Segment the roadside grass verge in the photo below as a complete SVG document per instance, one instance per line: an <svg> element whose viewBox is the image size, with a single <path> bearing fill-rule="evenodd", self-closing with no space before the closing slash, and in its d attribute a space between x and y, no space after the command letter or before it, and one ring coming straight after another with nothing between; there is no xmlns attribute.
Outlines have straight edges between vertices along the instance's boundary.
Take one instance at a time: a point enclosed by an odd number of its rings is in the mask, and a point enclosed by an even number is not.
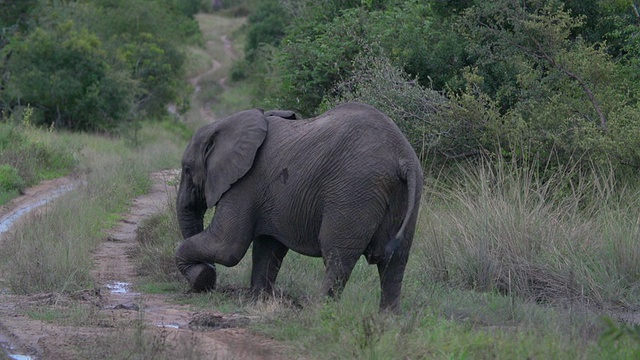
<svg viewBox="0 0 640 360"><path fill-rule="evenodd" d="M640 357L640 345L635 328L609 319L621 319L639 308L638 227L640 193L634 187L621 187L607 169L567 169L544 179L534 172L505 163L481 163L462 168L459 177L445 181L430 178L427 183L414 245L405 276L401 316L378 314L379 282L375 268L362 260L357 263L340 302L325 302L319 295L324 269L322 260L291 253L285 258L277 283L278 292L273 299L254 303L246 295L250 274L250 253L234 268L218 267L218 290L209 294L195 294L178 300L201 309L258 315L263 319L250 325L254 331L290 344L298 353L310 358L481 358L627 359ZM174 208L169 206L154 239L168 233L163 255L173 268L173 253L179 237ZM185 281L173 270L170 276L157 276L154 281L172 283L185 288Z"/></svg>
<svg viewBox="0 0 640 360"><path fill-rule="evenodd" d="M141 285L145 291L154 292L163 292L162 288L171 293L180 287L179 282L182 276L176 267L174 257L176 247L182 239L175 214L175 202L166 203L165 210L141 221L136 231L137 247L132 255L135 259L137 272L146 279L147 283ZM175 196L171 197L175 200Z"/></svg>
<svg viewBox="0 0 640 360"><path fill-rule="evenodd" d="M84 134L62 134L63 141L82 150L75 155L79 158L78 170L80 179L72 190L47 204L25 221L28 225L3 235L3 251L0 255L0 263L8 286L14 294L27 294L41 292L70 292L93 287L90 271L94 265L91 253L104 238L104 230L113 226L122 212L126 210L132 198L147 191L150 185L149 173L153 170L179 165L180 150L184 145L182 138L174 136L175 140L134 149L126 146L123 140L118 140ZM170 134L161 135L162 127L155 130L142 130L158 137L171 138ZM57 133L50 133L49 137L57 137Z"/></svg>
<svg viewBox="0 0 640 360"><path fill-rule="evenodd" d="M27 108L17 114L13 115L0 122L0 165L0 206L19 195L25 188L33 185L42 180L51 179L69 174L74 170L78 162L77 155L79 148L68 143L64 134L57 136L50 136L50 131L36 128L30 125L31 110Z"/></svg>

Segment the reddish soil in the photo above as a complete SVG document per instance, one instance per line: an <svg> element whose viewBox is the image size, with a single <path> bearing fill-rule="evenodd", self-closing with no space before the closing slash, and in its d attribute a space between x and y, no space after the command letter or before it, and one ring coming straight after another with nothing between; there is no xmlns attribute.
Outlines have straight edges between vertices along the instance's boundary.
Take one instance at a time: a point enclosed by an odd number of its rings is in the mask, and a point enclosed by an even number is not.
<svg viewBox="0 0 640 360"><path fill-rule="evenodd" d="M92 274L98 287L71 294L40 294L28 296L11 295L6 289L0 291L0 343L7 353L28 355L36 359L72 359L80 357L87 358L86 353L94 350L103 353L95 358L110 358L110 355L121 354L122 349L109 349L109 343L123 343L117 340L127 336L134 336L137 329L141 329L148 346L156 346L157 350L147 350L157 358L173 358L260 359L283 358L285 348L271 340L251 333L243 327L256 320L239 314L227 314L211 312L197 312L184 305L177 305L175 301L176 295L150 295L137 292L136 285L140 279L128 254L136 247L136 228L141 220L163 209L166 205L169 194L175 190L168 182L175 181L177 171L163 171L152 174L153 186L149 194L135 198L129 211L109 233L94 255L95 268ZM34 320L25 313L35 306L42 309L76 306L95 312L88 324L74 326ZM0 209L0 221L29 204L36 204L49 197L62 187L72 185L75 180L71 178L63 178L45 182L27 190L26 194ZM23 221L27 222L33 216L25 215ZM0 348L0 359L4 355Z"/></svg>

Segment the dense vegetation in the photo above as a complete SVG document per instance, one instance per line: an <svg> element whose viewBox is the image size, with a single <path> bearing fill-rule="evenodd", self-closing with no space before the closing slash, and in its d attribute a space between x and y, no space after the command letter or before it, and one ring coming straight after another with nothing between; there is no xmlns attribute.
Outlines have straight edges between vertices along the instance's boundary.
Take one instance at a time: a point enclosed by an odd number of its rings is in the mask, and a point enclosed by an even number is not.
<svg viewBox="0 0 640 360"><path fill-rule="evenodd" d="M400 124L424 160L449 162L482 154L521 161L533 157L556 166L579 162L612 165L617 173L636 173L640 168L640 120L639 93L640 15L637 1L568 1L550 0L446 1L386 0L359 1L270 1L262 3L250 16L244 63L236 67L236 78L250 77L260 83L257 105L294 109L306 116L317 114L328 107L345 100L359 100L378 106Z"/></svg>
<svg viewBox="0 0 640 360"><path fill-rule="evenodd" d="M185 56L182 45L200 42L200 32L193 16L200 10L200 0L106 0L58 2L31 0L2 2L0 12L0 106L7 114L29 105L34 111L33 124L78 130L111 131L146 117L157 118L166 114L167 104L176 103L180 109L189 106L186 102L189 90L183 79Z"/></svg>

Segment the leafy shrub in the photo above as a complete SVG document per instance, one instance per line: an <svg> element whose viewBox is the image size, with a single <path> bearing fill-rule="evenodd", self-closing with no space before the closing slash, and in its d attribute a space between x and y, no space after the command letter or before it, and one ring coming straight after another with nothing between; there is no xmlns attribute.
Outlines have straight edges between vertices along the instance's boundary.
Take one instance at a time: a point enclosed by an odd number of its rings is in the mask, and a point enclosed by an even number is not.
<svg viewBox="0 0 640 360"><path fill-rule="evenodd" d="M25 31L7 32L6 45L0 54L5 60L0 63L1 80L0 93L0 106L8 109L31 104L36 111L33 123L77 130L112 131L125 121L166 114L166 105L186 99L190 88L183 80L185 55L180 49L185 45L201 43L202 39L197 23L193 17L200 4L199 0L178 1L172 0L97 0L90 2L37 2L29 11L31 18ZM0 47L4 45L4 34Z"/></svg>
<svg viewBox="0 0 640 360"><path fill-rule="evenodd" d="M274 59L281 79L281 86L274 94L278 99L278 107L292 109L305 116L309 116L315 113L317 108L330 89L342 79L351 73L353 60L360 51L360 39L365 20L364 12L358 9L354 9L346 15L337 17L332 20L314 24L313 28L309 30L309 24L296 24L283 41L281 48Z"/></svg>
<svg viewBox="0 0 640 360"><path fill-rule="evenodd" d="M33 128L30 121L31 112L29 107L21 112L9 116L6 122L0 122L0 163L3 167L0 182L0 191L5 193L0 202L2 204L19 193L24 187L32 185L43 179L48 179L68 174L77 166L75 155L79 149L66 143L50 142L45 143L37 138L42 131ZM22 117L21 123L17 122L16 117Z"/></svg>
<svg viewBox="0 0 640 360"><path fill-rule="evenodd" d="M12 75L9 80L7 88L10 95L25 104L31 104L41 114L34 119L34 123L46 125L55 124L59 127L64 127L80 130L94 130L109 129L128 116L132 106L135 86L127 76L119 72L110 71L110 65L99 38L86 30L76 30L72 21L58 25L52 33L38 28L23 41L9 46L13 53L9 59L8 68Z"/></svg>
<svg viewBox="0 0 640 360"><path fill-rule="evenodd" d="M177 50L173 45L155 38L149 33L141 33L134 39L130 39L128 35L122 36L123 43L118 52L119 58L123 59L131 71L131 78L136 82L140 89L136 97L136 110L150 115L159 116L166 114L166 104L177 99L184 87L180 81L183 73L184 55Z"/></svg>
<svg viewBox="0 0 640 360"><path fill-rule="evenodd" d="M357 101L369 104L379 109L390 117L399 127L409 140L419 157L424 160L428 152L437 150L444 151L446 139L442 136L444 131L453 129L454 124L444 123L439 113L448 102L442 94L424 88L400 69L392 65L389 59L380 52L369 50L355 59L353 74L339 83L334 89L336 96L326 98L321 109L326 110L346 101ZM450 125L450 129L443 128ZM455 130L449 132L460 132Z"/></svg>
<svg viewBox="0 0 640 360"><path fill-rule="evenodd" d="M278 46L285 33L285 28L289 21L289 17L285 10L278 1L271 0L261 3L248 18L249 28L246 39L245 46L245 59L252 63L255 59L255 54L258 48L266 44Z"/></svg>
<svg viewBox="0 0 640 360"><path fill-rule="evenodd" d="M340 80L353 74L353 60L373 44L383 50L382 54L395 66L407 73L415 81L428 88L435 86L440 89L457 77L462 67L467 64L464 46L460 36L451 30L450 25L433 26L433 15L427 3L409 0L391 4L385 1L375 2L346 2L304 6L296 10L304 21L292 21L273 61L275 75L280 78L280 89L276 94L281 107L296 109L304 114L318 113L317 107L325 96L333 96L334 87Z"/></svg>
<svg viewBox="0 0 640 360"><path fill-rule="evenodd" d="M455 23L458 33L444 36L446 23L420 26L418 19L436 19L420 4L408 1L395 8L382 11L366 11L361 8L344 11L338 16L349 30L343 43L350 43L352 34L361 35L361 39L353 45L356 60L346 64L331 54L326 62L336 65L330 71L340 78L338 85L327 89L332 77L320 72L322 64L304 63L310 56L302 51L277 55L286 59L302 58L278 70L295 69L282 75L283 101L298 102L297 106L313 107L318 96L325 96L323 109L346 100L359 100L380 108L395 120L422 157L430 151L447 161L487 153L520 161L534 153L539 159L552 159L560 167L575 161L605 165L613 163L618 173L631 173L640 169L640 128L637 93L637 73L630 72L631 67L616 61L608 54L605 46L591 44L571 36L583 23L583 19L574 17L555 3L532 1L527 8L505 0L499 4L487 2L468 7ZM345 45L318 42L324 49L320 59ZM440 93L430 90L430 85L448 89ZM466 50L449 42L468 44ZM449 67L440 61L452 56ZM428 40L434 37L444 39L444 43ZM313 35L321 26L306 33ZM416 31L405 30L406 23ZM299 85L289 84L294 78ZM466 60L456 59L466 54ZM538 164L548 166L544 160Z"/></svg>
<svg viewBox="0 0 640 360"><path fill-rule="evenodd" d="M21 191L24 185L24 180L20 176L17 169L9 165L0 165L0 192L7 192L16 190Z"/></svg>
<svg viewBox="0 0 640 360"><path fill-rule="evenodd" d="M473 52L480 60L477 68L467 71L469 87L466 94L491 98L500 112L488 129L486 146L495 152L499 147L508 148L508 144L521 142L530 144L532 150L543 158L556 158L565 165L579 157L604 165L613 161L619 171L624 171L627 166L636 171L640 168L637 138L640 128L637 118L638 87L637 72L631 72L628 66L613 59L607 52L606 47L572 38L572 32L583 24L583 19L573 17L554 2L532 2L528 8L508 1L500 3L483 3L467 10L459 25L469 42L474 44ZM489 72L497 67L509 67L511 74L507 81L495 81L496 77ZM514 132L510 125L515 125L519 128Z"/></svg>

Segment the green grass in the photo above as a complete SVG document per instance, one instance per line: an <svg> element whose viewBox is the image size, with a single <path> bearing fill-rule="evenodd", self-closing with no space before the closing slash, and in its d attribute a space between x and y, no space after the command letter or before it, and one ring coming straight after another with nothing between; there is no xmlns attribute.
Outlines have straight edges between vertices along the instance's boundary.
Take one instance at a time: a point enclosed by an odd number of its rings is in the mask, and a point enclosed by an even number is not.
<svg viewBox="0 0 640 360"><path fill-rule="evenodd" d="M15 114L7 118L4 122L0 122L0 173L0 205L4 204L18 195L27 187L35 184L42 180L50 179L66 175L73 171L79 162L76 156L79 152L79 146L65 141L65 135L51 136L49 131L32 127L29 122L30 112L28 108L18 115L22 118L17 120Z"/></svg>
<svg viewBox="0 0 640 360"><path fill-rule="evenodd" d="M99 318L98 315L98 308L93 304L86 304L69 302L68 304L57 304L55 303L43 305L38 305L30 307L26 312L27 316L33 319L56 324L70 326L78 326L95 325Z"/></svg>
<svg viewBox="0 0 640 360"><path fill-rule="evenodd" d="M179 230L175 213L175 202L167 203L165 211L151 216L141 221L136 233L136 237L138 245L133 255L136 259L138 273L145 277L149 284L169 284L181 280L181 275L175 265L174 254L177 246L182 238Z"/></svg>

